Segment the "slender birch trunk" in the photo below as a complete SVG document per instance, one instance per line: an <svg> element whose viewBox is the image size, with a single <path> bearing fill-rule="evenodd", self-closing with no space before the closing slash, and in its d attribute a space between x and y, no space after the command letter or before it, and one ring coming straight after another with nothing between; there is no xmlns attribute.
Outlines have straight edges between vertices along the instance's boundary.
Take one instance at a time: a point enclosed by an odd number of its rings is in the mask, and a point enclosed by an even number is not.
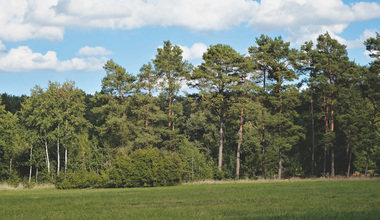
<svg viewBox="0 0 380 220"><path fill-rule="evenodd" d="M220 116L220 130L219 147L219 151L218 166L218 170L221 171L222 171L222 167L223 153L223 131L224 121L223 116Z"/></svg>
<svg viewBox="0 0 380 220"><path fill-rule="evenodd" d="M9 161L9 173L11 176L12 172L12 165L13 157L11 157Z"/></svg>
<svg viewBox="0 0 380 220"><path fill-rule="evenodd" d="M370 148L367 148L367 154L366 161L365 174L366 178L368 174L369 163L370 153Z"/></svg>
<svg viewBox="0 0 380 220"><path fill-rule="evenodd" d="M348 160L347 174L347 178L350 177L350 174L351 170L350 172L351 164L352 153L351 138L351 130L349 130L348 139L346 153Z"/></svg>
<svg viewBox="0 0 380 220"><path fill-rule="evenodd" d="M314 117L313 100L313 91L311 91L311 109L312 125L312 159L311 164L312 162L311 167L311 176L314 177L314 173L315 157L315 138Z"/></svg>
<svg viewBox="0 0 380 220"><path fill-rule="evenodd" d="M325 134L329 133L328 132L328 109L327 104L326 95L324 95L324 107L325 113L324 117L325 125ZM326 173L327 157L327 144L325 140L324 146L325 144L324 151L324 162L323 175L325 179L326 177Z"/></svg>
<svg viewBox="0 0 380 220"><path fill-rule="evenodd" d="M50 173L50 160L48 150L48 144L46 138L44 142L45 144L45 152L46 156L45 154L46 158L46 162L48 170L48 173Z"/></svg>
<svg viewBox="0 0 380 220"><path fill-rule="evenodd" d="M32 159L33 155L33 146L31 143L30 152L30 160L29 164L30 162L29 177L28 182L30 183L31 182L32 172L32 161L33 157Z"/></svg>
<svg viewBox="0 0 380 220"><path fill-rule="evenodd" d="M236 179L239 179L240 177L240 155L242 140L243 127L244 117L244 108L242 108L240 120L240 121L239 138L237 150L237 154L236 159L237 159L236 172Z"/></svg>
<svg viewBox="0 0 380 220"><path fill-rule="evenodd" d="M331 173L332 177L335 177L335 160L334 156L335 158L334 150L334 146L332 143L331 148ZM330 132L334 132L334 117L333 119L334 111L333 107L334 105L334 101L332 97L331 104L331 117L330 128Z"/></svg>
<svg viewBox="0 0 380 220"><path fill-rule="evenodd" d="M38 180L38 166L36 169L36 180L35 178L37 184Z"/></svg>
<svg viewBox="0 0 380 220"><path fill-rule="evenodd" d="M282 120L280 120L279 129L279 135L280 139L279 152L278 175L278 179L281 180L282 174L282 139L282 124L281 126ZM281 83L281 78L279 75L278 77L279 91L278 89L280 100L280 107L279 111L281 119L282 119L282 115L283 101L281 93L282 92Z"/></svg>
<svg viewBox="0 0 380 220"><path fill-rule="evenodd" d="M58 124L58 128L57 141L57 175L59 175L60 169L60 143L59 130L59 126Z"/></svg>
<svg viewBox="0 0 380 220"><path fill-rule="evenodd" d="M68 150L66 145L65 147L65 166L64 171L66 174L67 170L68 156Z"/></svg>

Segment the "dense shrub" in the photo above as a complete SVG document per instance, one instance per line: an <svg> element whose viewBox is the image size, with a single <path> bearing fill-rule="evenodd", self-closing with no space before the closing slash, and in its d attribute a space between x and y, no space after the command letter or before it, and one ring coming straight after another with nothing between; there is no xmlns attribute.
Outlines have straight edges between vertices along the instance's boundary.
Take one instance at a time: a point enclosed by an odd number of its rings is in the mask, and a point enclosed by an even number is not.
<svg viewBox="0 0 380 220"><path fill-rule="evenodd" d="M178 148L179 155L181 159L184 163L184 167L183 180L186 181L194 181L201 180L212 179L214 175L214 170L215 166L211 158L207 158L204 153L201 152L194 144L189 142L188 140L184 139L182 144Z"/></svg>
<svg viewBox="0 0 380 220"><path fill-rule="evenodd" d="M169 186L179 184L181 181L181 176L183 172L183 164L180 158L176 153L166 154L155 148L151 149L136 150L129 155L120 156L116 159L109 174L110 182L110 186L115 187L141 187L164 186Z"/></svg>
<svg viewBox="0 0 380 220"><path fill-rule="evenodd" d="M108 177L105 173L101 173L100 175L94 172L81 171L77 172L67 173L57 177L56 180L56 188L60 189L81 188L87 188L94 187L98 188L103 187L107 187L108 185Z"/></svg>

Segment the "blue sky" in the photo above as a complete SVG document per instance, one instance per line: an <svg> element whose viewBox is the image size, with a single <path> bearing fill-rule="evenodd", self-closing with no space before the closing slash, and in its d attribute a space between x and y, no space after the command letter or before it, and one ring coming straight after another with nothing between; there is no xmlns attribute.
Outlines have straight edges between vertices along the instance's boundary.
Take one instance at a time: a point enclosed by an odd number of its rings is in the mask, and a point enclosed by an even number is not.
<svg viewBox="0 0 380 220"><path fill-rule="evenodd" d="M138 74L141 66L147 63L155 56L157 47L161 46L165 40L169 40L174 44L183 47L185 58L195 65L200 64L202 54L208 46L220 43L229 45L242 54L246 53L248 47L255 45L255 38L263 34L273 37L280 35L294 47L299 48L304 41L314 40L321 34L327 31L341 43L347 45L350 59L362 65L366 65L371 61L365 53L363 41L370 37L374 37L376 32L380 32L380 0L363 1L359 0L187 0L17 0L0 0L0 92L15 95L30 94L30 90L36 85L46 88L49 81L57 81L62 83L66 80L74 80L79 88L88 93L94 93L101 90L101 80L105 75L102 65L109 59L113 59L131 74Z"/></svg>

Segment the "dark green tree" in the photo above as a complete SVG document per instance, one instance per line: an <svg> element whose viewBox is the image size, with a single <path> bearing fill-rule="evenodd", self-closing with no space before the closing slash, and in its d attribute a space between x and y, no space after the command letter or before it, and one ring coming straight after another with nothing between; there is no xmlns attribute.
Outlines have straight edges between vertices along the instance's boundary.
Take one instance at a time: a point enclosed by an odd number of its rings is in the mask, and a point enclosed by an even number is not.
<svg viewBox="0 0 380 220"><path fill-rule="evenodd" d="M240 82L239 74L240 68L240 64L242 61L242 56L229 46L227 45L217 44L219 45L210 46L203 56L204 61L193 73L191 77L193 81L192 86L200 90L199 95L204 103L212 109L219 119L219 145L218 168L220 172L222 170L223 156L224 130L224 126L227 114L228 111L232 104L232 96L235 91L233 86Z"/></svg>
<svg viewBox="0 0 380 220"><path fill-rule="evenodd" d="M179 103L175 104L175 98L181 87L181 81L183 81L185 76L189 74L191 70L191 65L187 62L183 60L182 49L178 46L172 45L170 41L164 41L164 46L157 48L157 53L155 58L153 61L156 77L159 84L159 88L163 91L166 98L167 98L168 104L167 110L168 114L168 126L167 135L168 139L167 144L171 152L173 148L175 139L174 136L176 134L175 127L176 122L177 118L182 115L182 111L181 107Z"/></svg>

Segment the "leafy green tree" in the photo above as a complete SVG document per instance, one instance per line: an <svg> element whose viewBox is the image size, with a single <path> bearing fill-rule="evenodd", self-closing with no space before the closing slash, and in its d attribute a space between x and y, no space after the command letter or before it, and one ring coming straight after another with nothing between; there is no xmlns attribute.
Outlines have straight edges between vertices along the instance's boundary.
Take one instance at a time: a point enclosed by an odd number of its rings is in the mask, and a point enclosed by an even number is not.
<svg viewBox="0 0 380 220"><path fill-rule="evenodd" d="M256 38L256 42L257 46L252 46L248 48L248 50L252 62L257 65L257 69L259 74L259 83L262 83L262 88L263 88L260 92L260 101L263 107L265 106L268 98L267 88L268 80L270 72L270 64L273 60L272 53L273 55L271 44L273 44L273 40L269 37L261 34L260 38ZM265 122L268 118L268 114L265 114L264 108L262 108L262 114L261 112L262 118L261 133L262 137L261 140L262 174L263 177L266 178L266 147L267 143L266 134Z"/></svg>
<svg viewBox="0 0 380 220"><path fill-rule="evenodd" d="M13 168L14 164L14 160L17 156L23 150L19 143L20 135L19 137L20 131L17 121L17 117L11 113L5 110L5 105L0 105L0 156L1 160L0 165L0 179L4 180L13 176L14 176L14 170ZM1 104L1 96L0 98L0 102Z"/></svg>
<svg viewBox="0 0 380 220"><path fill-rule="evenodd" d="M375 60L371 62L368 70L364 76L364 83L362 84L362 88L363 94L365 99L369 100L370 105L369 111L371 115L370 120L370 128L368 132L368 136L366 146L367 146L366 153L366 163L365 174L367 177L370 158L373 153L374 149L379 147L380 131L379 132L380 122L380 115L379 111L380 103L380 66L380 57L379 53L380 49L380 35L378 32L376 37L367 39L364 43L366 47L367 51L369 51L372 58L375 58Z"/></svg>
<svg viewBox="0 0 380 220"><path fill-rule="evenodd" d="M331 175L335 177L335 155L334 148L336 136L335 131L335 119L336 115L334 113L336 107L334 102L336 101L340 86L340 82L344 76L345 71L346 72L349 65L346 47L333 38L327 33L325 33L317 38L316 52L314 53L313 62L316 72L312 80L316 83L321 90L323 95L323 108L324 114L323 118L325 126L325 134L324 138L325 152L325 158L327 154L327 150L331 149ZM324 177L326 174L326 158L324 160Z"/></svg>
<svg viewBox="0 0 380 220"><path fill-rule="evenodd" d="M193 73L191 77L194 82L192 86L200 90L199 94L205 104L208 105L219 118L219 143L218 170L221 171L222 169L223 158L224 128L227 112L232 103L231 97L234 92L233 86L240 82L239 73L239 65L242 60L242 56L229 46L227 45L217 44L219 45L210 46L203 56L204 61Z"/></svg>
<svg viewBox="0 0 380 220"><path fill-rule="evenodd" d="M185 61L183 61L182 50L179 46L173 46L170 41L165 41L164 46L157 49L157 53L155 58L153 61L156 77L159 83L159 87L164 93L167 98L168 104L167 113L168 111L168 131L167 131L169 151L171 151L173 147L174 136L176 132L175 129L175 122L178 117L182 114L181 105L175 102L175 98L181 87L181 82L184 78L184 77L190 73L192 67Z"/></svg>
<svg viewBox="0 0 380 220"><path fill-rule="evenodd" d="M293 123L293 119L298 116L294 110L295 106L298 102L297 98L298 96L296 87L289 82L299 78L294 71L293 65L297 57L297 51L294 49L290 49L290 42L284 42L280 36L273 39L262 35L260 39L256 39L258 46L249 48L252 57L257 64L262 75L262 81L264 88L263 100L265 107L271 110L272 116L266 120L267 126L271 128L272 134L272 141L278 152L278 178L281 179L282 172L283 152L290 150L292 145L301 137L302 137L301 128ZM263 148L263 152L265 152L265 125L263 125ZM271 84L267 86L267 80L268 78ZM263 172L265 172L264 168L263 166ZM263 160L265 159L263 155Z"/></svg>
<svg viewBox="0 0 380 220"><path fill-rule="evenodd" d="M136 78L128 73L124 68L117 64L112 60L108 60L104 67L107 74L102 81L102 92L95 95L93 99L97 106L98 107L93 108L93 112L97 115L100 132L101 136L105 139L108 145L113 148L125 149L127 147L132 148L128 144L134 129L134 125L130 122L128 117L130 111L129 100L134 91Z"/></svg>

